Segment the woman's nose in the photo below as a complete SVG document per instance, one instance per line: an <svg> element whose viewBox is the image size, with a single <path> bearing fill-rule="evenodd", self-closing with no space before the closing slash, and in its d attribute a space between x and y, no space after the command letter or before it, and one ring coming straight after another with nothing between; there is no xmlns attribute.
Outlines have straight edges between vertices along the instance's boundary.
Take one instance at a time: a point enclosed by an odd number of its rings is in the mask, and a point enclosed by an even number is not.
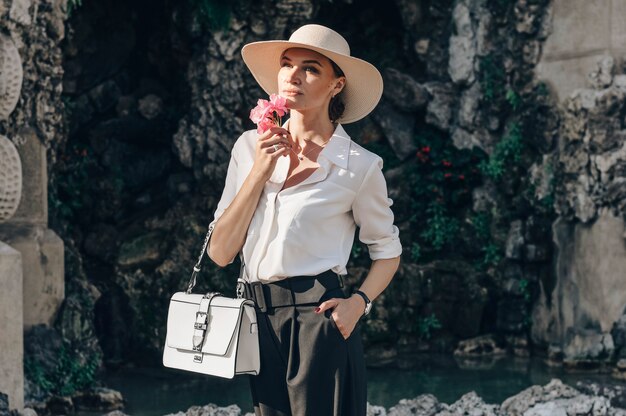
<svg viewBox="0 0 626 416"><path fill-rule="evenodd" d="M285 82L291 83L295 82L299 82L298 70L294 68L290 68L286 70L285 77Z"/></svg>

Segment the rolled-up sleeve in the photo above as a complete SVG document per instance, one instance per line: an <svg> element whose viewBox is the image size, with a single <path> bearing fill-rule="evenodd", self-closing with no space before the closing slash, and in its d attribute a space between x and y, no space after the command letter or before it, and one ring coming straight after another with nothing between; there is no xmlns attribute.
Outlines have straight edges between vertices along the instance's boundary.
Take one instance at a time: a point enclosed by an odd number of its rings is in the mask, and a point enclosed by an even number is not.
<svg viewBox="0 0 626 416"><path fill-rule="evenodd" d="M212 222L208 225L213 228L224 212L233 201L238 191L238 179L237 181L238 171L237 144L232 149L224 187L221 197L216 208ZM232 264L237 255L235 255L228 264ZM210 239L207 248L207 254L208 254L210 243Z"/></svg>
<svg viewBox="0 0 626 416"><path fill-rule="evenodd" d="M394 214L390 208L394 201L388 197L386 181L382 172L383 159L379 157L369 168L353 202L352 209L354 219L359 228L359 240L368 246L369 255L372 260L392 258L402 255L402 247L399 237L399 229L394 224Z"/></svg>

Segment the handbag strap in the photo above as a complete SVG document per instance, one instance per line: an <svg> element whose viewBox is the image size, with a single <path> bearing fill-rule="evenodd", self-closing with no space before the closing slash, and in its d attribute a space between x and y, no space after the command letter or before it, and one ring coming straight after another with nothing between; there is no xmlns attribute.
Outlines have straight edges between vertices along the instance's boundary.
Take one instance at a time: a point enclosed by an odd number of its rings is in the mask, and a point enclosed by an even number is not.
<svg viewBox="0 0 626 416"><path fill-rule="evenodd" d="M190 294L196 283L198 273L201 271L201 264L209 242L209 240L215 226L213 223L209 225L207 233L204 240L203 246L197 261L193 268L191 276L187 285L186 293ZM241 262L240 276L238 281L245 281L243 278L245 267L244 259L242 250L239 254Z"/></svg>

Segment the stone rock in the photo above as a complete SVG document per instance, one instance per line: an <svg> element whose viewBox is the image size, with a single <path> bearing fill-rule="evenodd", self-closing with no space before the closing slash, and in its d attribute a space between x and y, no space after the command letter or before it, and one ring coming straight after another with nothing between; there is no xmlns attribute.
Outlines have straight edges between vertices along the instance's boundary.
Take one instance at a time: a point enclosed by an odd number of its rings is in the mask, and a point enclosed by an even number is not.
<svg viewBox="0 0 626 416"><path fill-rule="evenodd" d="M368 401L367 406L366 416L387 416L387 413L385 408L381 406L379 406L371 405Z"/></svg>
<svg viewBox="0 0 626 416"><path fill-rule="evenodd" d="M122 243L120 247L117 262L121 267L136 267L145 264L153 264L162 259L167 246L167 242L162 233L158 231L153 231L139 236L131 240Z"/></svg>
<svg viewBox="0 0 626 416"><path fill-rule="evenodd" d="M522 258L522 251L524 242L524 238L523 223L521 220L514 220L511 224L508 232L505 249L505 253L506 257L510 259L514 259L518 260Z"/></svg>
<svg viewBox="0 0 626 416"><path fill-rule="evenodd" d="M389 102L382 99L372 114L373 119L377 122L387 137L392 148L399 159L402 160L414 155L417 150L417 146L414 140L414 132L415 120L412 115L400 112L392 108Z"/></svg>
<svg viewBox="0 0 626 416"><path fill-rule="evenodd" d="M459 125L466 128L470 128L474 127L482 95L480 83L476 82L471 85L471 87L463 91L460 99L458 119Z"/></svg>
<svg viewBox="0 0 626 416"><path fill-rule="evenodd" d="M614 323L612 328L611 333L616 350L620 350L626 346L626 314L622 314L618 320Z"/></svg>
<svg viewBox="0 0 626 416"><path fill-rule="evenodd" d="M480 2L460 1L456 3L452 13L452 18L454 26L454 33L449 40L448 52L449 56L448 71L450 77L454 83L462 85L471 85L475 79L475 60L477 53L478 43L482 53L486 52L487 46L485 41L487 37L486 32L489 22L489 18L484 18L489 15L486 8L480 6ZM473 15L479 22L473 21Z"/></svg>
<svg viewBox="0 0 626 416"><path fill-rule="evenodd" d="M456 100L456 95L453 85L447 83L435 82L429 82L424 84L424 86L430 95L431 98L427 105L426 122L437 127L442 130L447 131L450 126L453 106Z"/></svg>
<svg viewBox="0 0 626 416"><path fill-rule="evenodd" d="M120 392L109 388L99 387L94 387L92 389L78 393L72 397L76 409L80 411L108 411L119 410L124 408L123 398Z"/></svg>
<svg viewBox="0 0 626 416"><path fill-rule="evenodd" d="M91 89L88 93L89 98L94 107L97 112L104 112L115 107L121 95L121 90L114 80L108 80L103 83L98 85Z"/></svg>
<svg viewBox="0 0 626 416"><path fill-rule="evenodd" d="M512 416L520 416L525 415L527 410L533 408L536 404L549 402L558 399L571 399L581 394L577 390L570 386L563 384L561 380L557 379L552 379L549 383L543 386L534 385L513 396L506 399L501 406L502 411Z"/></svg>
<svg viewBox="0 0 626 416"><path fill-rule="evenodd" d="M202 406L192 406L185 412L171 413L164 416L241 416L241 411L240 407L234 404L230 405L226 407L220 407L212 403Z"/></svg>
<svg viewBox="0 0 626 416"><path fill-rule="evenodd" d="M474 188L472 192L473 207L473 211L478 212L487 212L491 211L491 208L497 206L497 191L492 183L488 182L483 186Z"/></svg>
<svg viewBox="0 0 626 416"><path fill-rule="evenodd" d="M71 397L65 396L56 396L56 395L49 398L46 403L46 408L48 412L52 415L69 415L74 414L75 409Z"/></svg>
<svg viewBox="0 0 626 416"><path fill-rule="evenodd" d="M592 396L602 396L608 398L610 401L611 406L622 408L626 408L626 386L621 383L608 383L606 384L590 380L581 380L576 383L576 388L583 393Z"/></svg>
<svg viewBox="0 0 626 416"><path fill-rule="evenodd" d="M417 111L425 106L429 98L428 93L425 88L410 76L392 68L386 68L383 73L385 89L382 95L391 102L396 107L401 110L409 112Z"/></svg>
<svg viewBox="0 0 626 416"><path fill-rule="evenodd" d="M150 121L160 115L163 111L163 100L158 96L154 94L149 94L142 98L138 102L138 109L141 115Z"/></svg>
<svg viewBox="0 0 626 416"><path fill-rule="evenodd" d="M572 344L565 354L565 358L582 357L595 357L602 364L614 349L613 342L610 332L623 314L626 303L626 293L622 290L624 273L626 269L626 246L623 235L624 221L607 210L602 210L597 220L591 224L571 223L559 218L553 225L553 236L556 253L555 267L556 275L554 281L540 281L540 296L534 307L531 333L534 341L546 344L562 345L565 352L567 345ZM595 328L591 333L583 332L590 328Z"/></svg>
<svg viewBox="0 0 626 416"><path fill-rule="evenodd" d="M438 416L456 416L461 415L484 416L498 416L502 415L499 405L491 404L487 404L473 391L463 395L461 398L451 405L444 405L444 410L436 414Z"/></svg>
<svg viewBox="0 0 626 416"><path fill-rule="evenodd" d="M499 300L497 304L497 311L496 328L501 331L508 332L518 332L523 330L528 312L526 302L523 298L515 297L507 297Z"/></svg>
<svg viewBox="0 0 626 416"><path fill-rule="evenodd" d="M11 2L11 6L9 15L12 20L22 25L26 26L30 26L32 23L31 11L30 10L33 6L32 0L15 0Z"/></svg>
<svg viewBox="0 0 626 416"><path fill-rule="evenodd" d="M516 22L515 24L515 28L518 33L529 34L535 34L539 28L541 20L541 16L543 12L543 8L538 4L534 4L530 1L524 0L515 1L514 12Z"/></svg>
<svg viewBox="0 0 626 416"><path fill-rule="evenodd" d="M403 399L399 401L399 403L389 409L387 416L435 416L442 408L442 406L434 395L430 394L424 394L412 399Z"/></svg>
<svg viewBox="0 0 626 416"><path fill-rule="evenodd" d="M566 338L566 344L564 348L564 363L570 366L576 366L580 364L586 365L589 362L596 363L610 361L613 357L615 347L614 346L612 336L608 333L598 333L592 330L574 330L569 332Z"/></svg>
<svg viewBox="0 0 626 416"><path fill-rule="evenodd" d="M597 63L597 68L592 72L588 76L588 80L591 87L598 90L603 89L607 87L612 84L613 78L613 73L615 64L613 57L609 55L601 58Z"/></svg>
<svg viewBox="0 0 626 416"><path fill-rule="evenodd" d="M494 335L490 334L486 334L471 339L460 341L454 352L454 356L475 357L506 354L506 350L500 346Z"/></svg>

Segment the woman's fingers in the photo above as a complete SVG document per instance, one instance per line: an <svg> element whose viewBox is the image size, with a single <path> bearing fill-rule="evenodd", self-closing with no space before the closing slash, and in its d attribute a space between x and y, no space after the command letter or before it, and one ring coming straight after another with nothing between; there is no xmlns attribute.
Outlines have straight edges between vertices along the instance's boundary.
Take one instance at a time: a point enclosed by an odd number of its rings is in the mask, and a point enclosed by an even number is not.
<svg viewBox="0 0 626 416"><path fill-rule="evenodd" d="M335 307L339 304L339 299L337 298L331 298L321 303L315 310L315 312L319 314L324 312L325 310L334 308Z"/></svg>

